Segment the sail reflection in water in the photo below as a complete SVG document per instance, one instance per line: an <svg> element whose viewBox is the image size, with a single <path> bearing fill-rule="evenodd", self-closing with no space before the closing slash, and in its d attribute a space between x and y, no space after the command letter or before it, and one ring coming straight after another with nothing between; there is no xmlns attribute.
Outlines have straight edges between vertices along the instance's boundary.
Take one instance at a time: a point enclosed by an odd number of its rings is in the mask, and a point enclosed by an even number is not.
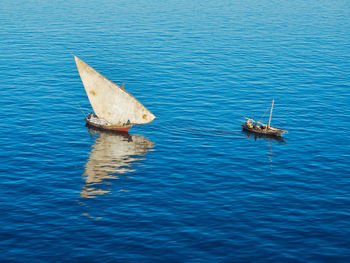
<svg viewBox="0 0 350 263"><path fill-rule="evenodd" d="M85 172L83 176L86 183L81 192L81 198L92 198L111 192L108 190L101 189L110 183L109 179L119 179L119 175L135 171L135 162L143 160L142 155L143 156L154 147L153 142L139 135L134 135L114 133L104 131L100 131L90 128L89 133L93 135L97 135L97 137L91 151L90 156L85 166Z"/></svg>

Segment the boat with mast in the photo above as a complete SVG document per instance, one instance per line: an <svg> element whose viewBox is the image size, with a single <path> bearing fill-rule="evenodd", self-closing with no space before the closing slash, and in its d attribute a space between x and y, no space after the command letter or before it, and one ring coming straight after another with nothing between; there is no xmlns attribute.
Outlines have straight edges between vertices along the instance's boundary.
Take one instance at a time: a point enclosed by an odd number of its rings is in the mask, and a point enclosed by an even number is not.
<svg viewBox="0 0 350 263"><path fill-rule="evenodd" d="M133 126L137 124L141 125L142 124L150 123L155 117L150 111L128 92L124 88L124 83L121 87L109 80L87 64L74 55L77 67L86 92L94 112L89 114L85 119L87 125L102 129L123 132L127 132Z"/></svg>
<svg viewBox="0 0 350 263"><path fill-rule="evenodd" d="M268 124L263 123L255 120L251 118L244 116L242 116L249 120L247 120L244 124L242 124L243 129L247 131L259 134L261 134L280 137L281 136L288 131L279 128L273 127L269 124L271 124L272 112L273 112L274 100L272 100L272 104L271 106L269 120Z"/></svg>

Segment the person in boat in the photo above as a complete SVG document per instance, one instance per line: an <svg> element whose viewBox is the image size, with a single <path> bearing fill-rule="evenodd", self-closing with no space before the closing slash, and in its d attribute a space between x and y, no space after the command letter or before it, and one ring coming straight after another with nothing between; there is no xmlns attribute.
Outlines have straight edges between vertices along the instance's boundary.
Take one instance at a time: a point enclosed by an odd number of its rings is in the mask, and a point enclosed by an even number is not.
<svg viewBox="0 0 350 263"><path fill-rule="evenodd" d="M253 124L252 124L250 119L248 119L246 123L248 126L248 127L252 128L253 126Z"/></svg>

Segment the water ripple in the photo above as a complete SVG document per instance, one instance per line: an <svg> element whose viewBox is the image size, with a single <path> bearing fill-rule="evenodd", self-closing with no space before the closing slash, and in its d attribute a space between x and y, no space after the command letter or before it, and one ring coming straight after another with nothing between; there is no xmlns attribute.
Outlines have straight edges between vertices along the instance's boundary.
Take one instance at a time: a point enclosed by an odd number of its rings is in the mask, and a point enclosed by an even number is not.
<svg viewBox="0 0 350 263"><path fill-rule="evenodd" d="M189 1L179 0L160 3L155 1L104 1L79 4L73 2L2 0L0 11L0 99L2 111L0 127L3 137L1 141L0 228L1 261L34 262L38 261L145 262L267 262L346 262L349 254L349 158L350 70L349 5L344 1L227 1ZM91 109L74 63L73 55L77 55L114 82L120 83L158 117L150 125L133 127L129 136L93 131L84 126L84 117ZM259 119L270 105L272 98L276 101L272 123L289 131L283 140L252 135L241 130L244 114Z"/></svg>

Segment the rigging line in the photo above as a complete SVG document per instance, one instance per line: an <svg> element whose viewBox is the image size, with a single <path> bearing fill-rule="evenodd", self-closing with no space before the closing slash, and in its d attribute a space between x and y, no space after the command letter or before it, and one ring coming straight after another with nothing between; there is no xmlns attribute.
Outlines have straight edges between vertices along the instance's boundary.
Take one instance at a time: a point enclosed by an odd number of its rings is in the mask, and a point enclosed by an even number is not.
<svg viewBox="0 0 350 263"><path fill-rule="evenodd" d="M80 109L83 114L86 119L87 117L83 110L77 101L76 103Z"/></svg>
<svg viewBox="0 0 350 263"><path fill-rule="evenodd" d="M269 108L268 106L265 112L262 116L262 117L259 118L261 119L257 120L260 122L265 116L269 109Z"/></svg>

